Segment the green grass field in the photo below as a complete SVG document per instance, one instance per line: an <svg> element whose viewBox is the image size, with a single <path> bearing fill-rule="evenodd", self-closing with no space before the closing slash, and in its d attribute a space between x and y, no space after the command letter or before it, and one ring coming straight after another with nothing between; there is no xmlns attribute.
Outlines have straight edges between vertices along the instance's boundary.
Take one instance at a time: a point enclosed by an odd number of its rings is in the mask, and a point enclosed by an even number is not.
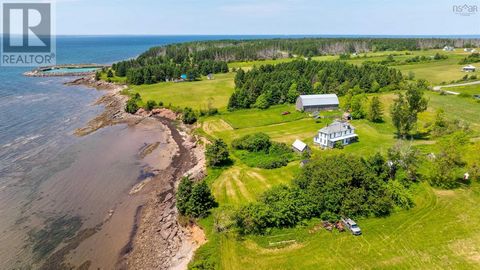
<svg viewBox="0 0 480 270"><path fill-rule="evenodd" d="M225 109L228 103L228 100L234 89L233 73L226 74L216 74L213 80L207 80L206 78L202 78L202 80L193 82L182 82L178 83L170 82L159 83L150 85L130 86L130 93L139 93L141 96L143 101L153 100L157 102L162 102L166 105L170 104L181 107L190 107L196 109L205 109L211 106L220 109Z"/></svg>

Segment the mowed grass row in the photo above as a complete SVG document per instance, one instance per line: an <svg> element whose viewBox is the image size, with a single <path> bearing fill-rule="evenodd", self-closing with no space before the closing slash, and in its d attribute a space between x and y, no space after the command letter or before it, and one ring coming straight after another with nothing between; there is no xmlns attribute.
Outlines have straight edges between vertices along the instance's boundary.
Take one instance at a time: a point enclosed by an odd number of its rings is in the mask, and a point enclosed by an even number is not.
<svg viewBox="0 0 480 270"><path fill-rule="evenodd" d="M480 267L480 233L476 228L480 220L480 212L476 210L480 200L480 188L477 184L470 188L447 191L434 190L425 184L419 184L416 190L416 205L412 210L395 213L387 218L372 218L358 221L364 234L359 237L354 237L348 233L328 232L323 229L316 231L311 229L320 221L312 221L304 228L278 230L267 236L250 236L240 240L236 237L227 233L217 234L214 239L218 252L218 260L222 269L260 270L265 269L458 269L475 269ZM276 248L272 246L282 241L292 241L285 247ZM207 220L203 225L209 230L213 229Z"/></svg>
<svg viewBox="0 0 480 270"><path fill-rule="evenodd" d="M288 166L277 169L269 170L247 167L246 165L240 164L231 167L221 174L219 178L214 181L212 185L213 193L217 201L223 206L229 205L232 206L237 206L256 201L260 195L273 186L281 184L288 184L297 172L300 170L298 162L291 162Z"/></svg>

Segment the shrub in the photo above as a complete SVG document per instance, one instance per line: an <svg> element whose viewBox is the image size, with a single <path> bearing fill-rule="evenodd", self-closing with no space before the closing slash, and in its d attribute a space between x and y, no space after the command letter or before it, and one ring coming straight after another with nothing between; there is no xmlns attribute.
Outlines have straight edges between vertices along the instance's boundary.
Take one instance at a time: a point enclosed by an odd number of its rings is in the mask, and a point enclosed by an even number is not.
<svg viewBox="0 0 480 270"><path fill-rule="evenodd" d="M157 105L157 103L153 100L148 100L145 107L146 110L150 111L156 107Z"/></svg>
<svg viewBox="0 0 480 270"><path fill-rule="evenodd" d="M183 111L182 122L185 124L193 124L197 121L197 117L195 113L192 108L186 107Z"/></svg>
<svg viewBox="0 0 480 270"><path fill-rule="evenodd" d="M263 133L254 133L256 134L251 134L232 141L232 147L239 150L245 150L253 152L266 151L270 148L271 142L270 143L270 138L267 134Z"/></svg>
<svg viewBox="0 0 480 270"><path fill-rule="evenodd" d="M128 113L132 114L136 113L139 108L137 104L137 100L135 99L129 99L126 104L125 111Z"/></svg>
<svg viewBox="0 0 480 270"><path fill-rule="evenodd" d="M190 179L189 177L183 177L178 187L178 189L176 195L176 205L178 210L180 214L185 215L187 214L188 203L193 187L193 183Z"/></svg>
<svg viewBox="0 0 480 270"><path fill-rule="evenodd" d="M220 139L215 139L212 144L206 146L206 150L205 155L209 166L219 166L225 164L230 161L229 155L228 148L227 144L222 140Z"/></svg>

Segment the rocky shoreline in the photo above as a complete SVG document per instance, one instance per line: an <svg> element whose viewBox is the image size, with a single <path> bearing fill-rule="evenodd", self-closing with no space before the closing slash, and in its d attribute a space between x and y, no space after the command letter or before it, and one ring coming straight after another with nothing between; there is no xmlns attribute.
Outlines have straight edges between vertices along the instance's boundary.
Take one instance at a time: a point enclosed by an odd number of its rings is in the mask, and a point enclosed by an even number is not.
<svg viewBox="0 0 480 270"><path fill-rule="evenodd" d="M188 174L194 179L202 179L205 174L205 158L202 146L197 144L197 138L190 135L189 127L175 122L176 115L171 111L163 109L158 109L152 112L140 112L136 115L127 114L124 110L127 97L120 94L127 86L99 81L95 81L94 76L87 76L66 84L71 85L81 85L108 92L94 104L106 107L102 113L93 119L84 127L75 131L76 136L85 136L103 127L119 124L135 125L149 118L155 124L163 125L169 133L171 147L175 153L169 153L172 157L170 165L165 170L155 171L150 181L132 189L139 190L143 189L143 185L150 185L147 203L138 207L134 218L135 220L128 242L121 251L115 269L186 269L196 249L200 245L206 241L203 233L194 223L183 227L178 221L178 215L175 203L175 190L181 177Z"/></svg>

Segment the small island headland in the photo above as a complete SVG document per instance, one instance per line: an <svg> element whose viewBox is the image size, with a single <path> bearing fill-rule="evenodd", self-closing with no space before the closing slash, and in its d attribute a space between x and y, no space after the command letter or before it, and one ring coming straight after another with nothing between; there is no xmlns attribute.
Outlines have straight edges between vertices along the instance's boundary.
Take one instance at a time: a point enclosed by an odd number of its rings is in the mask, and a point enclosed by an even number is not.
<svg viewBox="0 0 480 270"><path fill-rule="evenodd" d="M31 71L26 72L22 75L30 77L49 77L70 76L84 76L93 75L98 70L109 67L109 65L93 64L63 64L61 65L49 66L37 68Z"/></svg>

